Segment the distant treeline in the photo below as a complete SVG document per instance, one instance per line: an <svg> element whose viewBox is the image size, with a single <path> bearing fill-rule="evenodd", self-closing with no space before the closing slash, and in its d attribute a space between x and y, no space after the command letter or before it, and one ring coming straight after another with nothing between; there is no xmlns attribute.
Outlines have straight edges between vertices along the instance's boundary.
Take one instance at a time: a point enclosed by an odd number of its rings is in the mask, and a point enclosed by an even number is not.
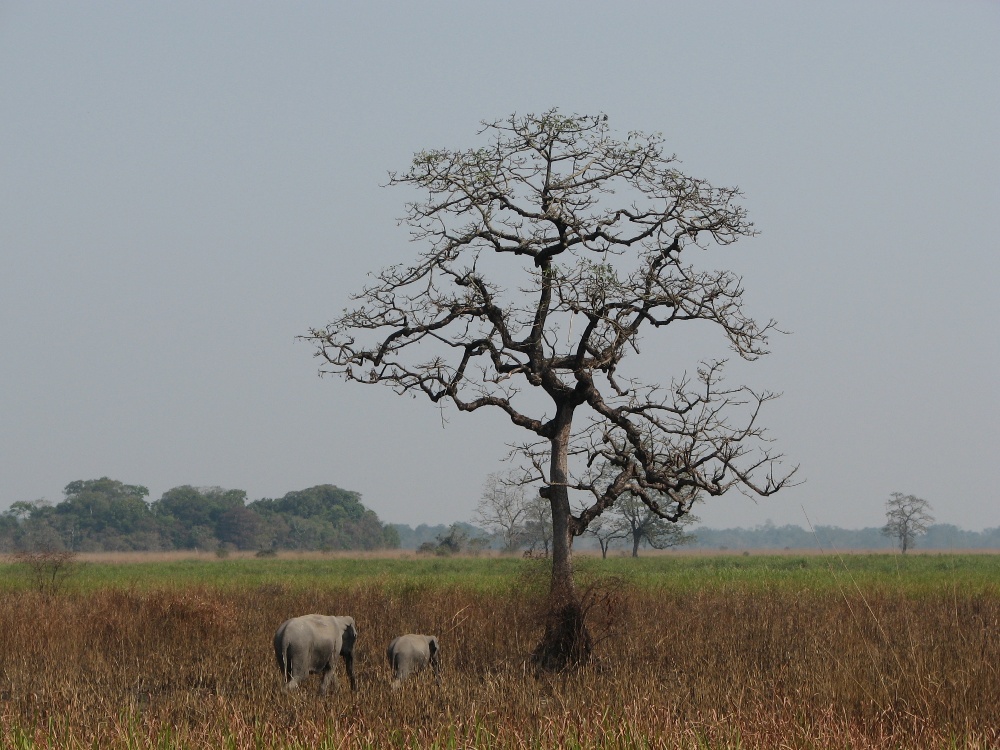
<svg viewBox="0 0 1000 750"><path fill-rule="evenodd" d="M88 552L92 551L237 550L328 550L419 549L459 537L483 542L491 536L481 528L467 523L429 525L383 524L375 512L362 505L359 493L327 484L291 492L278 499L264 498L247 503L244 490L185 486L171 488L156 501L147 502L148 488L105 478L68 483L62 502L18 501L0 515L0 553L42 550ZM695 539L686 548L721 550L872 550L893 548L895 541L884 536L879 528L848 529L819 525L813 532L796 525L777 526L769 522L753 528L710 529L701 527L690 530ZM970 532L949 524L935 524L916 540L916 549L951 550L1000 548L1000 527ZM596 540L586 535L574 541L577 549L596 548ZM502 547L502 540L490 538L493 548Z"/></svg>
<svg viewBox="0 0 1000 750"><path fill-rule="evenodd" d="M694 541L678 549L733 550L818 550L831 551L893 549L896 541L883 535L880 527L857 529L847 529L831 526L817 526L815 532L796 525L777 526L767 523L753 528L714 529L701 527L686 530L694 536ZM916 549L952 550L969 549L1000 549L1000 527L979 531L967 531L950 524L938 524L930 526L926 534L917 537ZM392 524L398 535L401 549L417 550L424 544L439 541L447 535L452 527L443 524L410 526L403 524ZM489 537L487 532L471 524L459 523L459 527L471 538ZM586 534L574 541L574 549L597 549L597 542ZM631 553L631 543L619 540L612 549ZM492 539L492 547L497 550L503 545L499 539Z"/></svg>
<svg viewBox="0 0 1000 750"><path fill-rule="evenodd" d="M360 494L327 484L289 493L278 499L266 498L247 503L244 490L182 486L168 490L157 501L147 502L148 488L106 478L75 481L66 486L63 500L55 505L42 501L18 501L0 515L0 552L38 551L158 551L179 549L218 550L365 550L399 547L399 538L394 527L382 524L376 513L361 504Z"/></svg>
<svg viewBox="0 0 1000 750"><path fill-rule="evenodd" d="M751 529L739 528L722 529L696 528L692 530L695 540L689 547L720 550L763 549L775 550L792 549L796 550L821 549L829 552L836 550L875 550L895 547L895 540L883 536L881 527L847 529L831 526L817 526L814 531L795 525L778 526L768 523ZM1000 548L1000 527L976 531L967 531L950 524L937 524L929 527L926 533L916 538L916 549L948 550L953 549L987 549Z"/></svg>

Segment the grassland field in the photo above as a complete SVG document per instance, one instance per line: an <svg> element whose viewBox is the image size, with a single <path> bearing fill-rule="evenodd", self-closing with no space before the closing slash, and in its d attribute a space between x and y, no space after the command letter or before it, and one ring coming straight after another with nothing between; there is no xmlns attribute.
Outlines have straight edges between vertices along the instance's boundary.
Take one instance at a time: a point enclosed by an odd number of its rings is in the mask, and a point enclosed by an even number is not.
<svg viewBox="0 0 1000 750"><path fill-rule="evenodd" d="M275 558L202 555L93 555L76 557L55 585L13 558L0 563L0 748L550 748L827 748L1000 748L1000 554L685 554L674 552L633 558L578 555L575 566L597 644L593 663L566 675L535 675L527 655L542 632L548 561L506 557L431 557L412 554L284 554ZM285 618L314 611L353 615L358 622L358 693L351 693L341 672L341 687L325 698L316 696L316 677L295 693L283 693L270 642L275 629ZM383 647L402 632L436 633L441 639L442 683L420 674L398 691L391 691Z"/></svg>
<svg viewBox="0 0 1000 750"><path fill-rule="evenodd" d="M94 553L76 556L60 589L82 593L106 587L177 588L195 585L235 589L279 583L294 589L327 586L336 588L376 584L389 590L414 586L453 587L486 592L505 592L531 585L545 587L549 563L546 559L529 560L513 556L436 556L407 553L287 553L275 558L257 558L250 554L221 557L208 553ZM609 577L642 589L662 589L675 591L714 590L719 588L808 589L816 593L855 588L891 590L912 595L952 590L997 594L1000 589L1000 554L916 554L856 553L825 555L808 552L714 554L650 554L638 558L577 555L574 568L581 584ZM23 565L10 558L0 562L0 591L35 587L35 576Z"/></svg>

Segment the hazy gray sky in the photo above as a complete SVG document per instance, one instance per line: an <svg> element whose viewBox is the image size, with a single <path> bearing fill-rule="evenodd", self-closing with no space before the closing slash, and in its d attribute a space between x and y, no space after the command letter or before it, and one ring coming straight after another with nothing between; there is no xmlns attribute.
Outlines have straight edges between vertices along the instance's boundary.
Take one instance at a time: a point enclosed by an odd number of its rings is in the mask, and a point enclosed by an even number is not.
<svg viewBox="0 0 1000 750"><path fill-rule="evenodd" d="M660 131L689 174L742 188L760 236L704 257L707 263L743 273L750 311L793 332L773 340L773 355L730 376L785 393L763 419L806 483L755 503L739 495L710 501L699 513L710 526L806 522L856 527L880 524L889 492L900 491L930 499L938 520L973 529L1000 525L996 470L1000 419L1000 248L994 223L1000 212L1000 3L990 2L532 2L204 3L0 2L0 506L43 497L56 502L69 481L107 476L150 488L150 500L181 483L245 489L253 500L327 482L358 491L383 520L415 524L470 520L486 474L501 468L507 442L523 436L499 415L442 415L426 402L318 377L311 347L294 339L335 316L375 269L413 256L406 229L396 226L406 195L380 186L421 148L474 146L480 120L549 109L608 114L615 130ZM649 340L666 378L697 366Z"/></svg>

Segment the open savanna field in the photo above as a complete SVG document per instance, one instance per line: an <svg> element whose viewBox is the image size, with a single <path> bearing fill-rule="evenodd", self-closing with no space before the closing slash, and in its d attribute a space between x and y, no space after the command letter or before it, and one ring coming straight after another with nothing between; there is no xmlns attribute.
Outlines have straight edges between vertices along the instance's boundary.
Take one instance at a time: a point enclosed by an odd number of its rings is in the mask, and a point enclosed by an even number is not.
<svg viewBox="0 0 1000 750"><path fill-rule="evenodd" d="M684 555L673 553L637 559L578 557L576 568L598 642L593 663L571 674L534 676L527 656L541 635L547 561L504 558L307 555L261 559L169 556L76 558L70 575L45 588L24 563L0 562L0 748L622 748L1000 748L1000 555ZM340 665L340 688L319 699L315 676L299 691L284 694L270 640L285 618L311 612L353 615L360 632L355 654L359 691L352 695ZM438 634L441 644L442 682L425 673L393 692L383 649L392 637L407 632Z"/></svg>

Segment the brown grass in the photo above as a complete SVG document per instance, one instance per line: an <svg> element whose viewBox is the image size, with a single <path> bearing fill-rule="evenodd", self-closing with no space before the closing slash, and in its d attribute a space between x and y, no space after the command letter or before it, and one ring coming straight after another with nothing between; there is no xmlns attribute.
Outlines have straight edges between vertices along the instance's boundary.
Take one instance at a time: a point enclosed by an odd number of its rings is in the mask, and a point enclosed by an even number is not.
<svg viewBox="0 0 1000 750"><path fill-rule="evenodd" d="M225 747L245 748L520 747L778 748L997 747L1000 700L1000 603L995 597L946 595L913 597L894 593L828 594L805 591L662 593L615 588L607 589L593 621L600 640L595 664L574 674L535 679L525 659L540 634L537 604L525 595L494 596L420 585L390 593L370 582L349 588L304 591L271 584L251 590L200 588L146 591L110 589L89 593L8 592L0 603L0 747L48 748ZM350 694L345 681L326 699L317 698L315 677L295 694L282 693L270 637L284 618L314 611L355 616L361 630L357 650L358 694ZM443 679L440 689L420 675L398 692L391 692L383 648L392 637L403 632L435 633L441 638Z"/></svg>

